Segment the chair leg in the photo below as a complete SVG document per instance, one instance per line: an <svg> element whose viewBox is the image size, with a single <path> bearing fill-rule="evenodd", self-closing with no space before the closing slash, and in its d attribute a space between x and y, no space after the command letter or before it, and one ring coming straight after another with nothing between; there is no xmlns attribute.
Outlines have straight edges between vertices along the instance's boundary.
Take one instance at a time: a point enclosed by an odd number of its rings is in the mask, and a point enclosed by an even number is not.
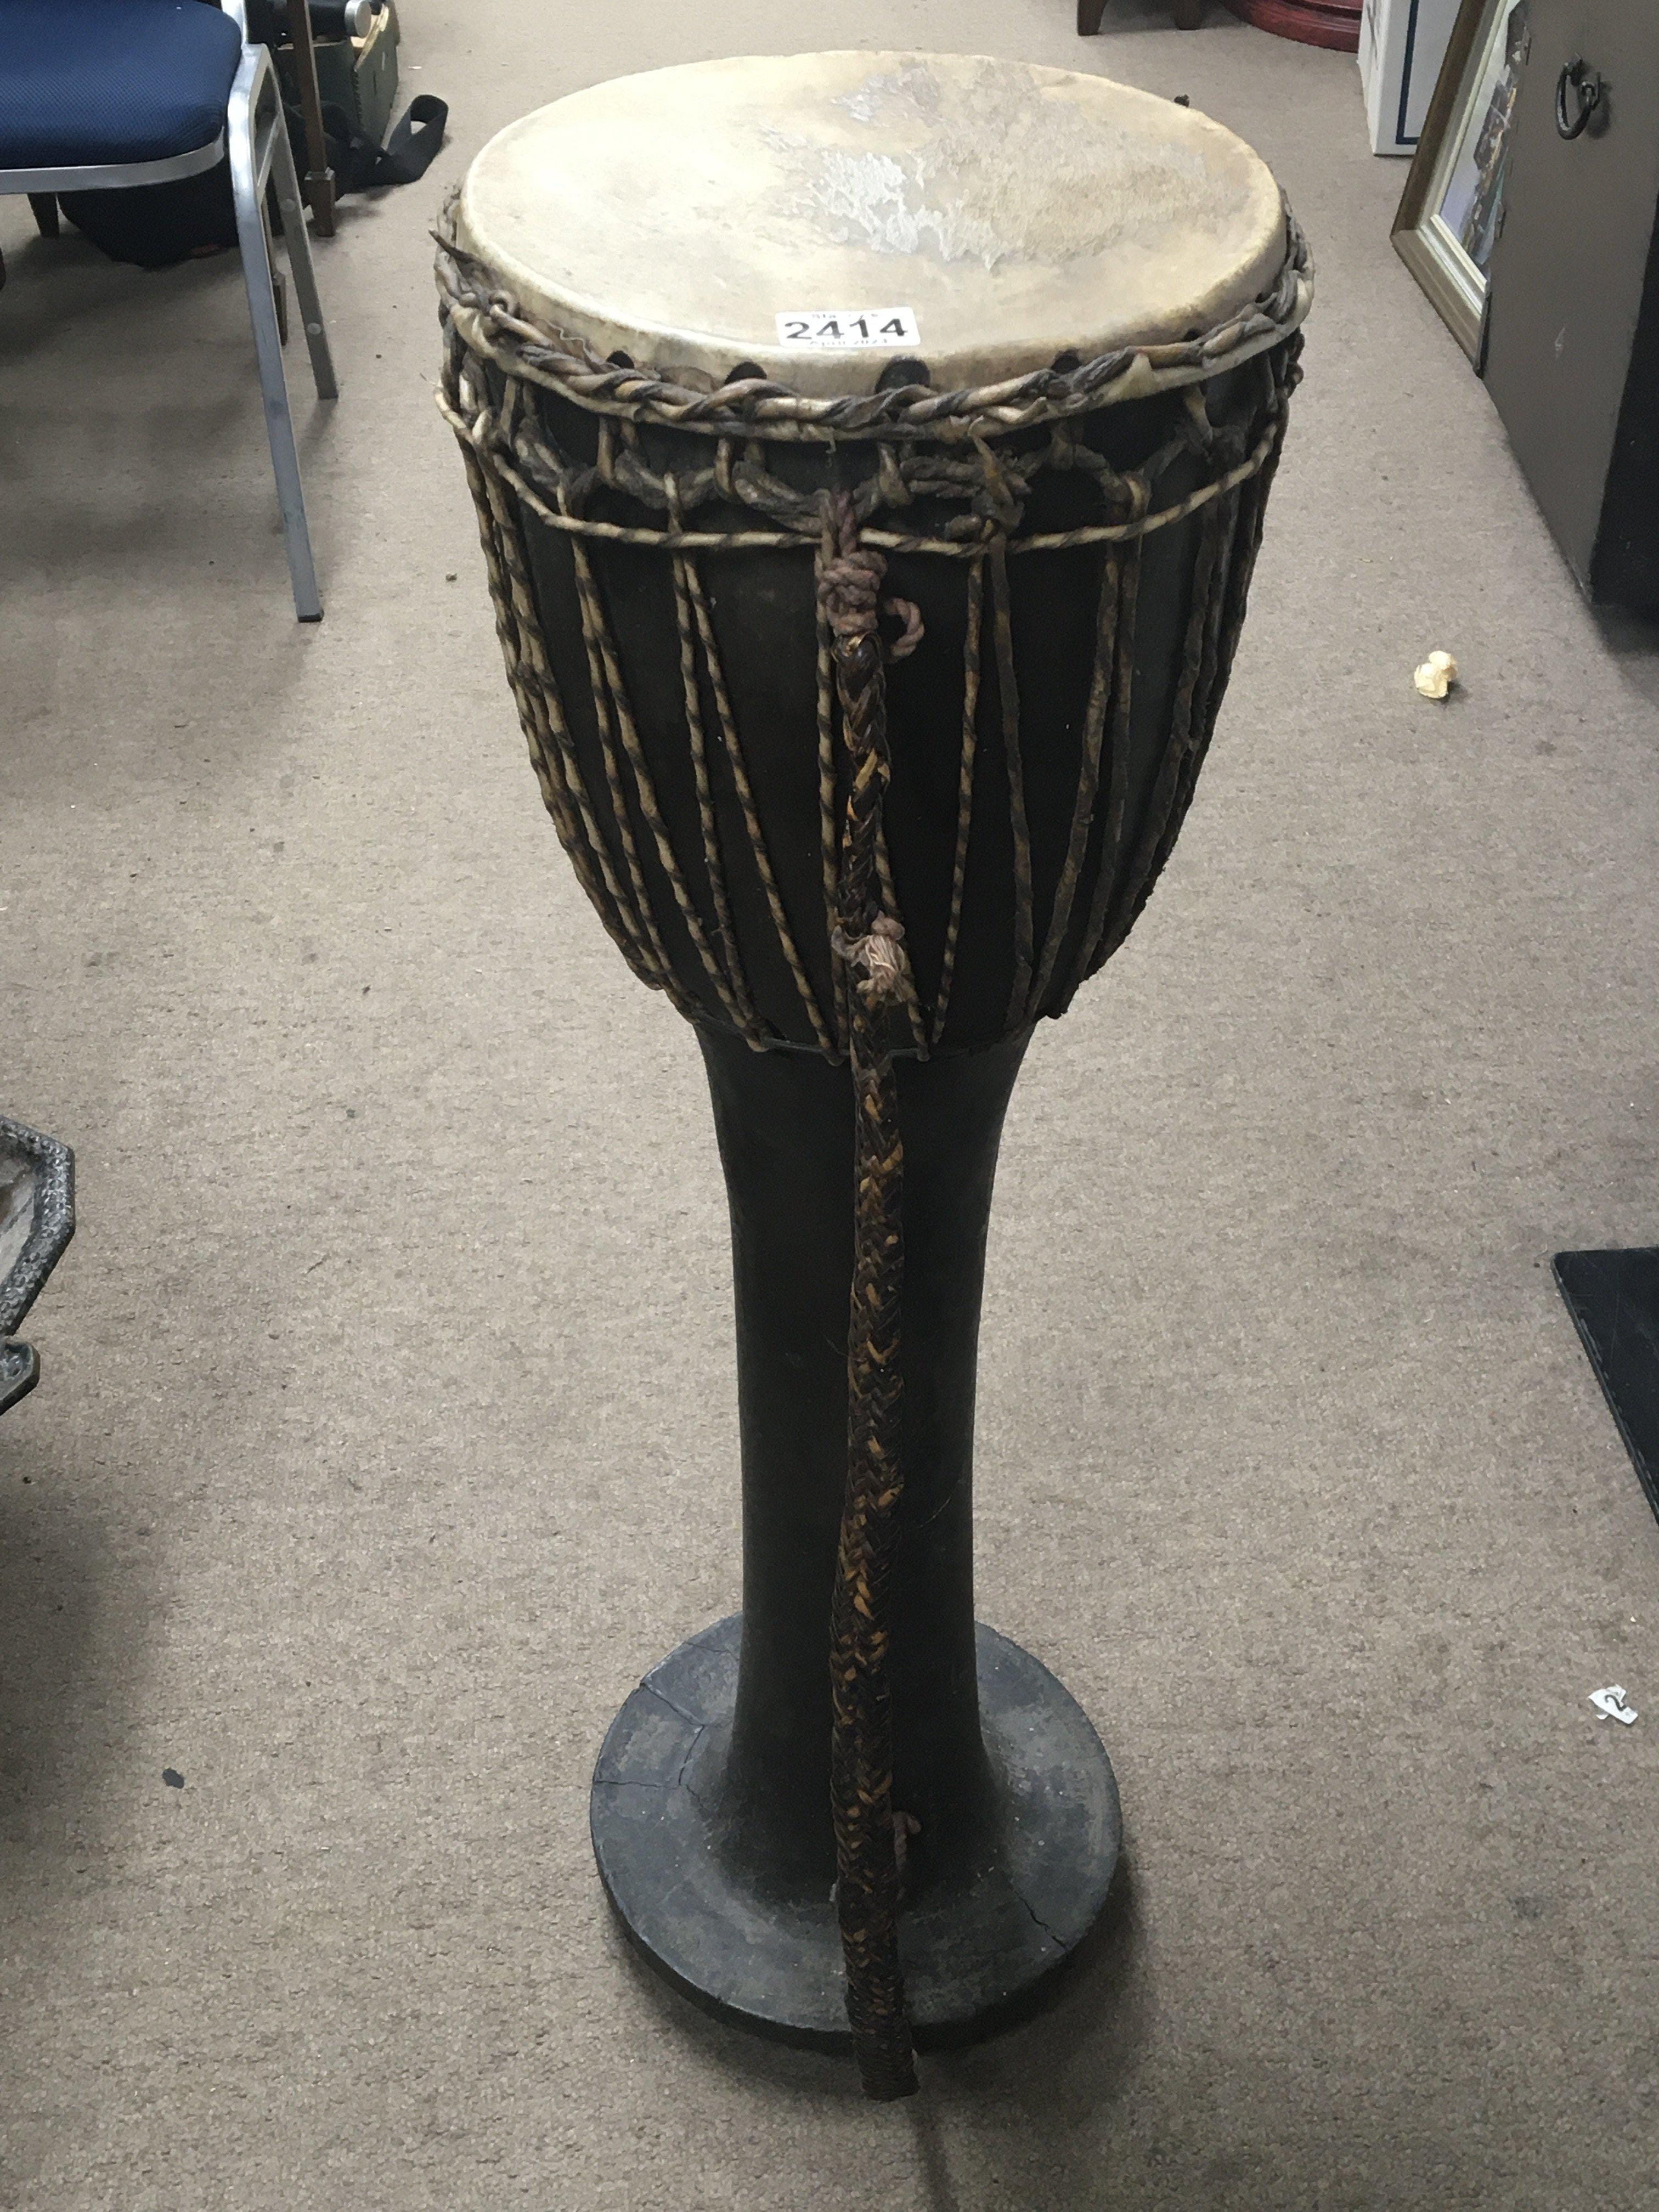
<svg viewBox="0 0 1659 2212"><path fill-rule="evenodd" d="M272 167L289 260L319 398L334 399L338 388L315 276L307 223L286 127L279 126L274 136Z"/></svg>
<svg viewBox="0 0 1659 2212"><path fill-rule="evenodd" d="M1090 36L1097 33L1104 10L1105 0L1077 0L1077 32L1079 36Z"/></svg>
<svg viewBox="0 0 1659 2212"><path fill-rule="evenodd" d="M282 356L270 258L267 247L254 146L254 108L269 76L269 58L260 50L255 67L245 64L234 87L228 117L228 147L241 256L296 614L301 622L320 620L323 610L315 571ZM275 133L278 149L286 143L279 106Z"/></svg>
<svg viewBox="0 0 1659 2212"><path fill-rule="evenodd" d="M57 238L60 234L59 211L57 196L52 192L27 194L40 234L49 238Z"/></svg>

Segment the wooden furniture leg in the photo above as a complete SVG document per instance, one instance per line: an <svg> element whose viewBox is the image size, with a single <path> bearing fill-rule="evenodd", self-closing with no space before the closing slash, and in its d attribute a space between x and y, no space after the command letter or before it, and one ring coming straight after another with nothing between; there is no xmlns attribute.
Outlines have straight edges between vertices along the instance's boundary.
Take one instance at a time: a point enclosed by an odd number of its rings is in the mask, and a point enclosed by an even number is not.
<svg viewBox="0 0 1659 2212"><path fill-rule="evenodd" d="M54 238L60 234L59 210L55 192L33 192L27 195L40 234Z"/></svg>
<svg viewBox="0 0 1659 2212"><path fill-rule="evenodd" d="M319 235L331 238L335 233L335 179L328 162L307 0L286 0L285 10L298 81L307 150L307 170L302 185Z"/></svg>
<svg viewBox="0 0 1659 2212"><path fill-rule="evenodd" d="M1224 0L1232 13L1255 27L1289 40L1351 53L1358 52L1363 0Z"/></svg>
<svg viewBox="0 0 1659 2212"><path fill-rule="evenodd" d="M1171 11L1176 27L1184 30L1196 29L1201 26L1207 0L1171 0ZM1097 33L1107 0L1077 0L1077 32L1079 36L1090 36Z"/></svg>

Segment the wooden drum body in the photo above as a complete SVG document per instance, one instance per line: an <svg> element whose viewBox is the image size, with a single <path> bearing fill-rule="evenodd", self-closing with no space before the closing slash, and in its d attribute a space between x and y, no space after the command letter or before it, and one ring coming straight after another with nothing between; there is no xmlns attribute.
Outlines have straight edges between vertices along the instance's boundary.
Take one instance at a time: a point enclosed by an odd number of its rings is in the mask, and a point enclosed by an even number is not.
<svg viewBox="0 0 1659 2212"><path fill-rule="evenodd" d="M1225 688L1281 439L1310 286L1303 242L1256 157L1208 120L1098 79L951 57L834 55L697 66L594 88L525 119L484 150L445 223L445 395L473 483L506 660L545 800L589 897L633 968L699 1026L733 1208L745 1499L744 1611L666 1660L618 1717L595 1778L594 1840L612 1902L646 1954L702 2002L783 2034L842 2041L826 1638L847 1472L854 1095L876 1060L903 1151L902 1493L880 1639L908 2016L922 2040L988 2027L1076 1948L1100 1909L1117 1851L1115 1788L1089 1723L1038 1662L973 1623L969 1497L975 1341L992 1177L1003 1110L1034 1020L1058 1013L1128 933L1179 832ZM865 920L848 925L848 843L868 764L880 767ZM874 751L852 742L848 667L880 668ZM882 602L878 629L854 636L835 586L848 559ZM876 1004L859 929L902 945ZM628 211L646 204L659 231L627 248ZM1023 148L1048 183L1010 191ZM888 342L796 343L867 326Z"/></svg>
<svg viewBox="0 0 1659 2212"><path fill-rule="evenodd" d="M517 386L506 430L507 378L460 360L457 410L493 417L490 450L512 473L491 527L504 580L519 569L534 615L520 632L533 741L550 793L585 794L566 808L570 847L608 922L644 977L669 989L684 1012L769 1042L837 1048L825 872L845 795L819 757L829 687L814 602L815 532L775 548L763 497L807 521L823 490L851 489L875 545L890 543L887 586L921 611L922 642L886 679L893 755L886 842L917 988L909 1049L970 1049L1058 1012L1128 932L1179 830L1228 678L1285 411L1294 338L1221 376L977 446L927 438L768 441L763 423L720 435L597 417L536 386ZM1177 511L1197 496L1205 502L1177 520L1114 541L1087 534ZM669 485L679 494L684 539L726 539L674 552L665 507ZM561 530L548 516L628 532L634 540ZM933 471L948 472L949 498L926 489Z"/></svg>

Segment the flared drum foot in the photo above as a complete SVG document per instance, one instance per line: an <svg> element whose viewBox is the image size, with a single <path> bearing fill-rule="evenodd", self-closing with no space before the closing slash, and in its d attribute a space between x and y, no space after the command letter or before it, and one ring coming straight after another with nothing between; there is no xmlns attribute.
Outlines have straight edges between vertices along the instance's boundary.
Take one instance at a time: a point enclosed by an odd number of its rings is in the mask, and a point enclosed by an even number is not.
<svg viewBox="0 0 1659 2212"><path fill-rule="evenodd" d="M689 1640L660 1663L627 1701L608 1733L592 1786L591 1820L595 1854L606 1891L630 1941L658 1972L707 2010L773 2038L829 2049L848 2049L837 1917L828 1887L816 1898L766 1896L723 1834L719 1808L737 1678L740 1619L734 1615ZM1079 1947L1103 1910L1121 1844L1118 1793L1109 1759L1087 1717L1060 1683L1033 1656L982 1625L976 1631L981 1721L994 1784L984 1841L950 1879L922 1890L901 1917L902 1949L908 2008L919 2046L969 2041L1013 2019Z"/></svg>

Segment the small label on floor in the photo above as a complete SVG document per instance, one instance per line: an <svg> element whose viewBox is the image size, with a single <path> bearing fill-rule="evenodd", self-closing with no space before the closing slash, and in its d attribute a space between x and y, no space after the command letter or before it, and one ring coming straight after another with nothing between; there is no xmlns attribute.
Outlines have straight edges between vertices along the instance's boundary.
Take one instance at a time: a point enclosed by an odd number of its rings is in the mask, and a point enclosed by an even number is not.
<svg viewBox="0 0 1659 2212"><path fill-rule="evenodd" d="M1602 1717L1618 1721L1627 1725L1633 1723L1638 1717L1637 1712L1626 1703L1626 1692L1623 1686L1612 1686L1591 1693L1589 1701Z"/></svg>
<svg viewBox="0 0 1659 2212"><path fill-rule="evenodd" d="M892 348L920 345L920 335L915 312L908 308L794 311L776 315L778 343L783 348L829 349Z"/></svg>

